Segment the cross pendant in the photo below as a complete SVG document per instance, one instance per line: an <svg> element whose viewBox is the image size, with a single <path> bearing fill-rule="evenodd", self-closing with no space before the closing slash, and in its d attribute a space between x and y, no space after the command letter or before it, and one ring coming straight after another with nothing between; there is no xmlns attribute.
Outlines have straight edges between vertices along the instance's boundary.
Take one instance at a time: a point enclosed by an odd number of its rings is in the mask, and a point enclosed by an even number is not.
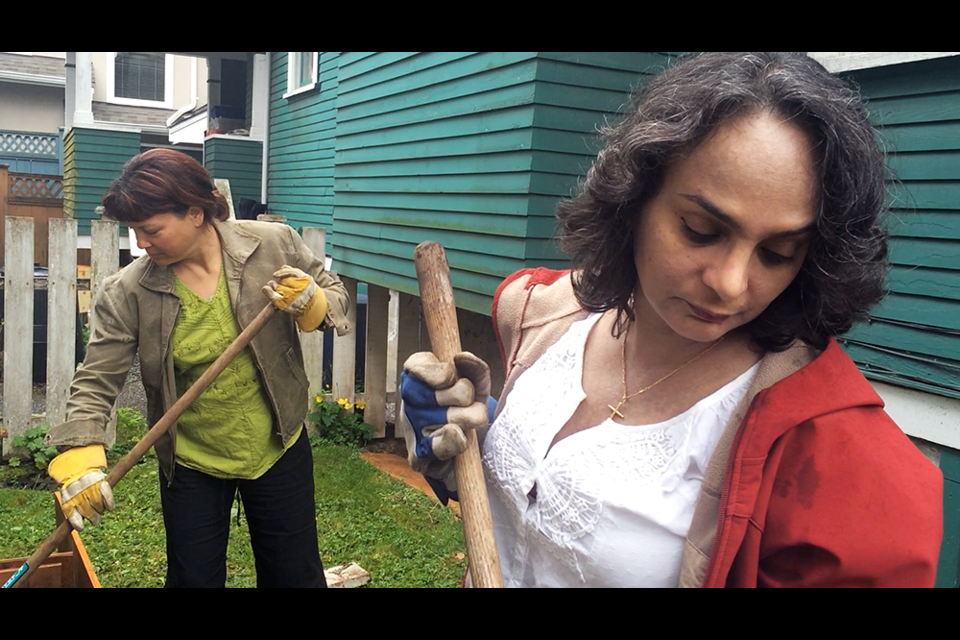
<svg viewBox="0 0 960 640"><path fill-rule="evenodd" d="M608 406L612 411L610 418L611 420L615 415L623 419L624 417L622 413L619 410L623 403L622 399L615 408L612 405L608 404Z"/></svg>

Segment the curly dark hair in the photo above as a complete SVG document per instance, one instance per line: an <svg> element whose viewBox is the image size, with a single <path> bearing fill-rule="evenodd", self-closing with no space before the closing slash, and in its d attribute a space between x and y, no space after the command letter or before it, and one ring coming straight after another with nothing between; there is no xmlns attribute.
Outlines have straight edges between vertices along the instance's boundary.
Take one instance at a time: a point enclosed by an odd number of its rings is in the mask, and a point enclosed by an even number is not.
<svg viewBox="0 0 960 640"><path fill-rule="evenodd" d="M229 216L229 206L225 199L215 187L209 174L203 166L186 154L166 148L155 148L142 153L129 160L124 166L119 177L113 182L102 201L105 215L120 222L141 222L158 213L172 213L181 217L186 216L191 205L203 209L205 221L226 220Z"/></svg>
<svg viewBox="0 0 960 640"><path fill-rule="evenodd" d="M744 115L766 111L792 121L813 139L820 209L814 234L800 272L783 293L746 327L761 350L782 350L798 338L818 348L825 348L829 338L844 333L883 297L888 237L879 220L885 201L887 171L878 138L857 91L804 54L703 53L680 61L635 91L627 113L617 125L600 130L606 144L575 196L557 205L560 246L571 256L575 270L574 288L582 307L592 311L618 310L615 335L633 315L630 301L638 282L634 258L634 234L640 212L657 193L672 162L704 141L718 126Z"/></svg>

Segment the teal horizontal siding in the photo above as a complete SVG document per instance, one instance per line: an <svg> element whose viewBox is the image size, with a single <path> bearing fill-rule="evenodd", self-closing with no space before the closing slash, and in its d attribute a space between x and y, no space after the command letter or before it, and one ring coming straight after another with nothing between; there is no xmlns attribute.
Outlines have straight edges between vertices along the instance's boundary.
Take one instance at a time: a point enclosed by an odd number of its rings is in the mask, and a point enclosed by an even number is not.
<svg viewBox="0 0 960 640"><path fill-rule="evenodd" d="M589 168L596 153L595 128L626 102L629 89L640 80L643 67L666 64L670 57L657 54L544 54L516 52L451 53L342 53L340 57L334 171L333 257L336 268L345 275L414 294L417 290L412 259L414 247L424 240L437 240L447 249L458 306L489 315L493 292L503 277L521 267L541 265L566 266L554 243L553 211L559 198L568 195Z"/></svg>
<svg viewBox="0 0 960 640"><path fill-rule="evenodd" d="M860 344L873 345L890 349L900 349L909 353L942 358L953 348L955 338L947 334L932 334L923 326L918 327L891 323L879 318L867 323L859 325L849 332L844 338ZM959 359L946 357L947 361Z"/></svg>
<svg viewBox="0 0 960 640"><path fill-rule="evenodd" d="M124 164L140 152L140 133L73 127L65 134L64 155L64 216L77 219L79 235L90 235L90 220L101 219L96 210L113 181L118 177Z"/></svg>
<svg viewBox="0 0 960 640"><path fill-rule="evenodd" d="M448 211L438 210L428 210L420 208L408 210L370 206L366 207L358 207L339 205L337 209L337 219L346 222L366 222L373 216L385 227L401 226L454 231L469 229L476 233L492 236L523 237L528 231L528 220L522 216L512 216L496 215L485 212L473 212L452 214Z"/></svg>
<svg viewBox="0 0 960 640"><path fill-rule="evenodd" d="M956 150L960 149L960 122L952 121L950 122L920 123L912 123L884 127L882 137L888 151L894 153L917 151Z"/></svg>
<svg viewBox="0 0 960 640"><path fill-rule="evenodd" d="M943 296L934 297L921 295L892 292L873 310L871 315L876 317L927 325L932 328L940 328L955 332L960 332L960 301L952 300ZM956 357L960 358L960 349L951 351Z"/></svg>
<svg viewBox="0 0 960 640"><path fill-rule="evenodd" d="M872 343L855 343L851 340L845 340L842 344L849 355L856 362L867 377L940 395L960 399L960 361L943 358L936 358Z"/></svg>
<svg viewBox="0 0 960 640"><path fill-rule="evenodd" d="M895 210L920 210L924 209L941 210L945 209L960 210L960 183L933 181L928 182L912 181L892 184L890 190L892 197L891 207Z"/></svg>
<svg viewBox="0 0 960 640"><path fill-rule="evenodd" d="M356 107L350 117L356 118L378 112L377 105L389 97L391 110L416 109L424 105L440 103L510 86L528 83L534 80L535 68L524 63L531 59L532 55L506 52L493 52L482 54L474 54L457 58L456 54L442 53L425 54L420 57L433 57L437 65L417 65L416 71L408 70L407 74L384 81L360 86L360 77L350 92L340 97L339 108ZM414 72L418 77L416 87L411 87L407 77ZM465 78L471 79L469 83L457 82ZM361 79L369 80L369 74ZM455 61L459 64L451 65Z"/></svg>
<svg viewBox="0 0 960 640"><path fill-rule="evenodd" d="M533 113L535 63L533 55L424 53L416 55L376 54L356 63L345 53L338 105L338 130L335 180L334 261L341 273L410 293L418 292L412 258L415 246L426 239L440 242L446 249L458 306L489 315L492 292L511 266L522 267L525 240L522 221L527 208L531 162L520 149L528 149ZM518 235L489 234L490 219L503 215L517 216L511 227ZM436 221L435 226L424 227L394 222L403 216ZM482 220L479 230L469 225ZM484 138L493 132L494 142Z"/></svg>
<svg viewBox="0 0 960 640"><path fill-rule="evenodd" d="M893 266L888 276L887 285L894 292L906 292L934 298L942 298L960 301L960 279L954 269L939 269L919 268L911 266Z"/></svg>
<svg viewBox="0 0 960 640"><path fill-rule="evenodd" d="M946 210L940 211L919 211L897 210L890 214L887 221L887 226L892 236L899 237L907 237L960 240L960 216L955 212Z"/></svg>
<svg viewBox="0 0 960 640"><path fill-rule="evenodd" d="M960 59L947 58L855 72L849 75L859 84L873 122L879 125L888 154L888 164L897 179L890 184L891 210L889 218L891 268L887 281L890 293L871 313L874 321L852 329L843 345L869 378L960 399Z"/></svg>
<svg viewBox="0 0 960 640"><path fill-rule="evenodd" d="M287 52L278 52L271 55L270 82L270 130L268 154L268 179L267 200L270 213L286 216L289 224L297 229L306 226L321 226L327 229L328 241L332 236L334 196L333 183L334 151L337 115L336 104L339 80L339 52L319 52L318 87L311 91L284 98L287 88Z"/></svg>
<svg viewBox="0 0 960 640"><path fill-rule="evenodd" d="M957 66L955 58L944 58L862 70L851 74L860 88L862 94L872 99L918 95L927 95L945 92L960 92L960 77L956 72Z"/></svg>
<svg viewBox="0 0 960 640"><path fill-rule="evenodd" d="M489 132L503 131L512 132L522 140L528 135L520 129L531 126L534 108L530 105L513 106L496 112L452 117L434 122L429 121L410 123L402 127L396 126L387 126L381 129L374 128L364 131L355 131L355 135L343 140L338 139L337 151L396 144L473 135L483 135Z"/></svg>
<svg viewBox="0 0 960 640"><path fill-rule="evenodd" d="M890 247L890 261L894 264L953 269L960 269L960 243L950 240L944 240L924 238L892 238L889 243Z"/></svg>
<svg viewBox="0 0 960 640"><path fill-rule="evenodd" d="M237 201L242 197L260 202L262 195L262 145L259 141L214 137L204 140L204 164L212 178L229 180L232 198Z"/></svg>

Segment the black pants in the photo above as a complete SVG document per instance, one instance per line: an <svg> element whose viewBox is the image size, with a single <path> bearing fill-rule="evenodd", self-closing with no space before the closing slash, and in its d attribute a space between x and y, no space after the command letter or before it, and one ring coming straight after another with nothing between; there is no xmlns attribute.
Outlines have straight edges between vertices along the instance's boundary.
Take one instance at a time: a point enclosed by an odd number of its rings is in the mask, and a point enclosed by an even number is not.
<svg viewBox="0 0 960 640"><path fill-rule="evenodd" d="M172 484L168 486L161 471L161 501L165 527L168 565L165 587L224 587L226 578L226 555L232 503L238 492L248 521L255 561L258 587L326 587L318 546L314 500L313 459L307 436L305 431L266 474L255 480L219 479L177 464Z"/></svg>

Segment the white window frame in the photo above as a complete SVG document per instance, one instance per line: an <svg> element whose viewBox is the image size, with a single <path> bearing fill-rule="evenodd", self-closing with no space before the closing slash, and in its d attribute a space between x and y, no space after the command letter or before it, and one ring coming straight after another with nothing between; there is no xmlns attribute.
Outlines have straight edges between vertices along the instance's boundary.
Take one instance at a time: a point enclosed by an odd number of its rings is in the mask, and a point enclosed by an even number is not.
<svg viewBox="0 0 960 640"><path fill-rule="evenodd" d="M312 90L317 86L318 82L319 57L318 52L288 52L287 63L288 70L287 79L287 92L283 94L283 99ZM313 56L313 61L312 78L310 82L302 86L298 86L299 72L303 55Z"/></svg>
<svg viewBox="0 0 960 640"><path fill-rule="evenodd" d="M170 54L165 54L164 59L165 63L164 82L164 101L147 100L119 97L115 96L115 64L116 52L107 52L106 59L107 59L106 80L107 84L106 91L108 103L135 106L141 106L172 109L174 103L173 96L174 80L173 76L174 66L174 56Z"/></svg>

